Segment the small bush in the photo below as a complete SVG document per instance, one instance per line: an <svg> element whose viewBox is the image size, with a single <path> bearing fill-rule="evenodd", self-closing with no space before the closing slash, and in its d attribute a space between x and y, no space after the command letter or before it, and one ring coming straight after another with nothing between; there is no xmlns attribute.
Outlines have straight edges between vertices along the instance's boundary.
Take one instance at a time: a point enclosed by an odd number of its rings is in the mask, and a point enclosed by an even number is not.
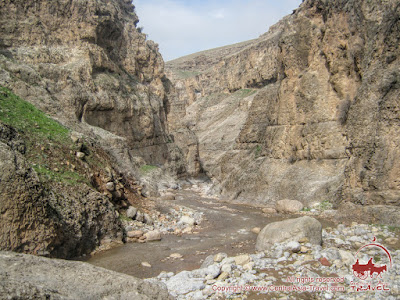
<svg viewBox="0 0 400 300"><path fill-rule="evenodd" d="M148 165L143 165L140 169L140 170L142 174L146 174L158 168L156 167L158 166Z"/></svg>
<svg viewBox="0 0 400 300"><path fill-rule="evenodd" d="M257 145L255 149L255 158L257 158L261 155L262 147L259 145Z"/></svg>

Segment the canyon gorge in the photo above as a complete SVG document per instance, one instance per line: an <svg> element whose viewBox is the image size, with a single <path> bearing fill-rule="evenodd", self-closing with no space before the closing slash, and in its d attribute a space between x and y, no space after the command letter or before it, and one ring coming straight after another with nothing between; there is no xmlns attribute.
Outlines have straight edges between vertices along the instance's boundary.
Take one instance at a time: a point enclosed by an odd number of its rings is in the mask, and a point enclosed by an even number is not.
<svg viewBox="0 0 400 300"><path fill-rule="evenodd" d="M306 210L325 203L330 207L329 221L400 226L400 4L397 0L374 1L344 0L304 0L300 6L257 39L201 52L164 62L156 43L150 40L137 26L139 20L131 0L3 0L0 7L0 250L57 258L70 259L88 255L100 247L107 249L136 238L130 235L126 225L134 216L147 226L154 226L169 208L157 204L160 199L172 201L185 183L203 187L204 196L222 200L231 205L245 205L273 211L280 200L298 200ZM94 272L127 283L121 298L168 299L166 288L158 285L82 266L82 273L89 277ZM25 260L32 272L37 272L46 259L36 262L19 254L0 252L0 265L8 268L19 259ZM18 290L18 277L13 277L3 293ZM57 267L72 268L65 262L48 260L52 273ZM189 212L195 226L201 219L200 215L181 209L179 219ZM54 292L40 289L34 290L38 298ZM127 213L131 207L139 208L130 218ZM26 284L26 290L41 283L36 281ZM113 289L102 291L102 295L116 293ZM60 288L54 280L54 290ZM0 279L8 276L0 272Z"/></svg>

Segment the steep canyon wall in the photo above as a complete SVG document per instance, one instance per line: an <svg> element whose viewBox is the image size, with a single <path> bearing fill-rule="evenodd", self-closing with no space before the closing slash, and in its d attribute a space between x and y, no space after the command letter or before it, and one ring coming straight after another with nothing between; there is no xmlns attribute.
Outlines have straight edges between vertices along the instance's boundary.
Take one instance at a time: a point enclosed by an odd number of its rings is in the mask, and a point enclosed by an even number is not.
<svg viewBox="0 0 400 300"><path fill-rule="evenodd" d="M203 171L214 181L215 190L231 200L265 206L286 198L301 200L306 205L328 200L337 206L343 201L365 205L399 205L400 196L399 81L400 69L399 50L400 6L397 1L335 1L307 0L295 11L270 28L268 32L257 39L244 43L202 52L168 62L166 66L175 88L171 97L169 120L176 141L183 148L191 173ZM188 135L192 142L188 144L183 143Z"/></svg>

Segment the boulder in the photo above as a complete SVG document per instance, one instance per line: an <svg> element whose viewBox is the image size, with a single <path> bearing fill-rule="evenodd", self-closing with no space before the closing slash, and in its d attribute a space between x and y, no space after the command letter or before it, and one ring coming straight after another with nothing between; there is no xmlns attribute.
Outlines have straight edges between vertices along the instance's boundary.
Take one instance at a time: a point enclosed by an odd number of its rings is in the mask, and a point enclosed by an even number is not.
<svg viewBox="0 0 400 300"><path fill-rule="evenodd" d="M127 211L126 214L128 218L134 219L136 216L138 210L136 210L138 209L132 206L130 206Z"/></svg>
<svg viewBox="0 0 400 300"><path fill-rule="evenodd" d="M183 224L185 224L191 226L195 225L195 221L194 218L187 216L183 216L181 217L179 222Z"/></svg>
<svg viewBox="0 0 400 300"><path fill-rule="evenodd" d="M23 254L18 254L11 252L0 252L0 299L115 299L172 299L163 283L150 283L134 277L91 265L83 262L52 259Z"/></svg>
<svg viewBox="0 0 400 300"><path fill-rule="evenodd" d="M152 231L150 231L144 234L144 236L147 242L148 241L160 241L161 239L161 235L160 231L156 230Z"/></svg>
<svg viewBox="0 0 400 300"><path fill-rule="evenodd" d="M293 241L298 241L305 237L307 237L310 243L320 245L322 242L322 226L320 222L314 218L307 216L287 220L271 223L264 227L260 233L257 238L256 247L256 251L262 251L270 249L275 243L281 243Z"/></svg>
<svg viewBox="0 0 400 300"><path fill-rule="evenodd" d="M291 200L285 199L286 200L281 200L277 201L276 206L276 210L281 213L296 213L302 210L303 208L303 204L299 201L295 200Z"/></svg>

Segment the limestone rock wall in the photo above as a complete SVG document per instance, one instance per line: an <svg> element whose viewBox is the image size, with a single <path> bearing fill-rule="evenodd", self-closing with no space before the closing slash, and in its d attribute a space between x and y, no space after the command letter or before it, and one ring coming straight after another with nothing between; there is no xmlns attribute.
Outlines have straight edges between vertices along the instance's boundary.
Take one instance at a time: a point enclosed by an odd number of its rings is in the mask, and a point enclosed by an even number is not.
<svg viewBox="0 0 400 300"><path fill-rule="evenodd" d="M143 157L149 164L168 164L172 172L183 172L183 165L179 165L179 154L175 146L169 142L165 111L164 62L155 43L146 39L146 35L136 29L138 19L131 1L122 0L68 1L22 0L20 1L3 1L0 5L0 85L10 88L18 95L34 104L44 111L56 117L70 127L89 134L93 131L92 127L104 129L106 132L97 131L123 166L133 165L135 156ZM122 138L117 140L106 133L108 132Z"/></svg>
<svg viewBox="0 0 400 300"><path fill-rule="evenodd" d="M199 74L194 74L196 62L194 55L167 63L167 70L175 74L172 78L175 86L171 98L169 121L175 131L189 130L197 135L198 159L200 166L215 182L216 190L229 198L248 203L263 205L287 198L298 199L307 205L329 199L336 205L345 199L360 204L378 204L399 205L400 194L399 179L399 84L399 19L400 7L398 1L335 1L307 0L291 15L284 18L258 39L249 42L241 49L227 47L228 55L221 55L221 51L210 50L205 54L212 57L207 69L199 62ZM188 156L190 162L194 157Z"/></svg>

